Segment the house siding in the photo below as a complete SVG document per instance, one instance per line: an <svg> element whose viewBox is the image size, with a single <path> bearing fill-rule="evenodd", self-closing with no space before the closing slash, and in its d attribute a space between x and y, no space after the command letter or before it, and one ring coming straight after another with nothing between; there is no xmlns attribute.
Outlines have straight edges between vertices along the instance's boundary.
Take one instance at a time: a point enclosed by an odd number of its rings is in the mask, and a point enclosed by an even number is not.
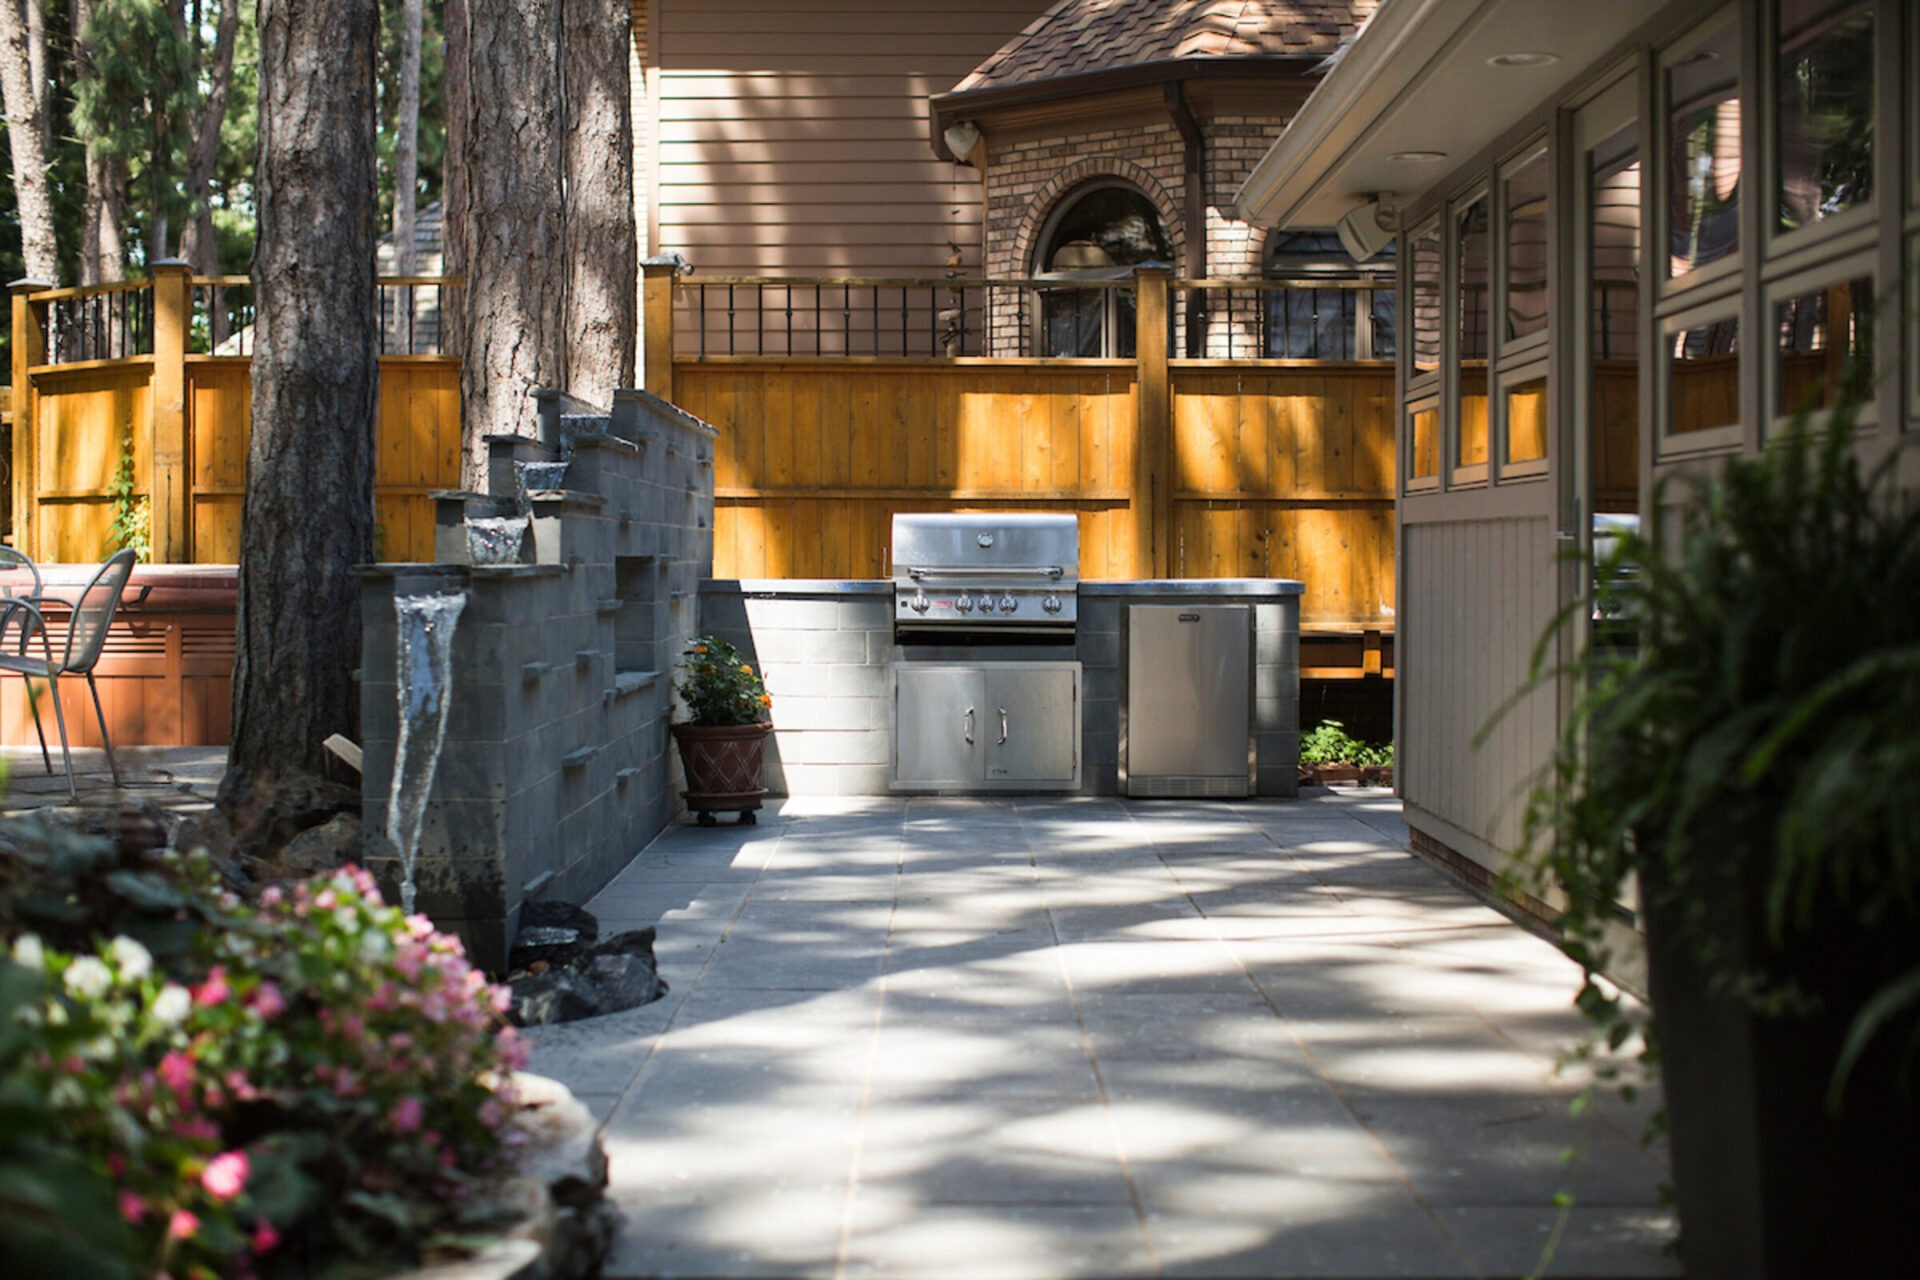
<svg viewBox="0 0 1920 1280"><path fill-rule="evenodd" d="M650 252L681 252L705 275L796 275L913 276L945 273L957 244L962 271L980 271L981 186L975 169L936 160L927 137L927 97L951 87L1047 8L1041 0L998 0L957 9L928 9L894 0L832 0L800 6L757 0L655 0L644 56L657 83L635 91L658 105L647 107L654 163L638 166L654 229Z"/></svg>

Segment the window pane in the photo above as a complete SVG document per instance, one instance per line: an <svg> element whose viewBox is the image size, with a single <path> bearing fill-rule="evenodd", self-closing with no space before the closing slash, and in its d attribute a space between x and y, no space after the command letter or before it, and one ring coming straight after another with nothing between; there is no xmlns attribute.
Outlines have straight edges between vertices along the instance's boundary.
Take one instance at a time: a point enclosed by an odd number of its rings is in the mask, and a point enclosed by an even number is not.
<svg viewBox="0 0 1920 1280"><path fill-rule="evenodd" d="M1458 357L1463 360L1486 359L1489 353L1489 294L1491 275L1488 196L1481 196L1458 213L1459 275Z"/></svg>
<svg viewBox="0 0 1920 1280"><path fill-rule="evenodd" d="M1590 168L1588 246L1589 279L1590 449L1594 510L1628 514L1638 510L1639 377L1637 305L1640 279L1642 170L1638 157L1639 129L1633 124L1606 139L1589 153Z"/></svg>
<svg viewBox="0 0 1920 1280"><path fill-rule="evenodd" d="M1487 369L1484 361L1470 366L1463 365L1460 374L1460 429L1459 454L1456 465L1463 467L1482 465L1488 460L1488 418Z"/></svg>
<svg viewBox="0 0 1920 1280"><path fill-rule="evenodd" d="M1834 406L1843 394L1850 394L1856 403L1873 398L1873 376L1870 326L1873 309L1873 287L1870 279L1862 278L1785 300L1774 307L1779 357L1776 404L1781 415Z"/></svg>
<svg viewBox="0 0 1920 1280"><path fill-rule="evenodd" d="M1782 231L1808 225L1865 202L1873 192L1874 14L1868 3L1836 3L1832 0L1785 0L1781 8L1779 226Z"/></svg>
<svg viewBox="0 0 1920 1280"><path fill-rule="evenodd" d="M1104 299L1101 290L1048 290L1041 295L1044 332L1044 349L1041 354L1050 357L1097 357L1102 356Z"/></svg>
<svg viewBox="0 0 1920 1280"><path fill-rule="evenodd" d="M1730 317L1674 332L1669 335L1669 433L1679 435L1731 425L1738 421L1738 320Z"/></svg>
<svg viewBox="0 0 1920 1280"><path fill-rule="evenodd" d="M1437 478L1438 474L1438 440L1439 420L1437 408L1428 408L1412 412L1410 425L1411 447L1411 463L1410 478L1415 479Z"/></svg>
<svg viewBox="0 0 1920 1280"><path fill-rule="evenodd" d="M1667 74L1670 109L1669 158L1669 196L1670 274L1675 277L1730 256L1738 250L1738 212L1741 171L1737 25L1729 23L1712 39L1671 67Z"/></svg>
<svg viewBox="0 0 1920 1280"><path fill-rule="evenodd" d="M1372 291L1371 298L1372 357L1376 359L1392 359L1396 353L1396 294L1391 288Z"/></svg>
<svg viewBox="0 0 1920 1280"><path fill-rule="evenodd" d="M1506 338L1512 340L1542 331L1546 326L1547 289L1548 167L1544 153L1527 163L1507 178L1505 243L1507 259Z"/></svg>
<svg viewBox="0 0 1920 1280"><path fill-rule="evenodd" d="M1440 352L1442 243L1438 225L1432 225L1421 232L1413 242L1413 268L1411 288L1413 316L1413 369L1417 372L1430 372L1438 369Z"/></svg>
<svg viewBox="0 0 1920 1280"><path fill-rule="evenodd" d="M1507 434L1506 463L1516 463L1544 459L1547 455L1547 380L1543 377L1516 384L1507 390L1505 400Z"/></svg>

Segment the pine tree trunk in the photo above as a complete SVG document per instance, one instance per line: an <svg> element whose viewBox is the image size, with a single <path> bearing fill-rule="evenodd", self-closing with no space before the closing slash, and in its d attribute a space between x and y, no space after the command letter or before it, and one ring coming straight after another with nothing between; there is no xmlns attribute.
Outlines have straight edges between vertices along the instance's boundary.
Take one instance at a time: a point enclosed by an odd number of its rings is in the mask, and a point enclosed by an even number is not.
<svg viewBox="0 0 1920 1280"><path fill-rule="evenodd" d="M260 153L256 178L259 230L253 277L257 306L250 441L242 533L238 633L230 769L222 792L230 798L246 778L258 783L321 772L324 738L337 731L356 738L357 694L352 674L360 652L359 582L354 566L372 560L373 435L377 386L377 331L374 312L376 189L374 71L379 15L378 0L259 0Z"/></svg>
<svg viewBox="0 0 1920 1280"><path fill-rule="evenodd" d="M468 205L464 353L460 383L468 477L484 473L486 436L496 434L538 435L534 389L560 386L564 376L562 327L567 245L562 235L561 185L563 154L556 43L560 33L558 0L525 0L512 4L468 4L465 63L469 129L463 158Z"/></svg>
<svg viewBox="0 0 1920 1280"><path fill-rule="evenodd" d="M600 407L611 406L613 389L634 385L637 271L637 250L633 203L629 41L630 14L626 0L563 0L565 16L564 47L566 122L565 234L569 249L565 325L565 389L572 395Z"/></svg>
<svg viewBox="0 0 1920 1280"><path fill-rule="evenodd" d="M128 188L124 168L83 132L81 140L86 149L78 263L78 283L83 286L118 281L125 276L125 253L121 234ZM93 47L87 38L87 28L94 18L94 0L74 0L72 11L73 54L76 78L83 82L95 76Z"/></svg>
<svg viewBox="0 0 1920 1280"><path fill-rule="evenodd" d="M41 0L0 0L0 98L4 103L17 213L20 225L26 277L52 284L59 282L59 267L54 212L48 172L50 127L45 78L45 33Z"/></svg>
<svg viewBox="0 0 1920 1280"><path fill-rule="evenodd" d="M240 0L222 0L211 63L205 70L206 93L194 122L194 137L184 186L190 206L182 240L182 256L201 274L219 274L218 248L209 199L212 179L218 159L222 131L233 82L234 55L239 25Z"/></svg>
<svg viewBox="0 0 1920 1280"><path fill-rule="evenodd" d="M423 21L423 0L405 0L402 13L402 40L399 93L396 122L394 224L396 273L403 276L416 273L416 241L421 52Z"/></svg>
<svg viewBox="0 0 1920 1280"><path fill-rule="evenodd" d="M467 0L446 0L443 15L443 96L445 116L442 192L442 271L449 276L463 276L468 262L468 207L465 162L466 141L469 135L469 120L466 64L467 54ZM457 306L443 306L441 317L444 349L449 356L465 354L465 306L463 293L448 296L459 301ZM462 480L469 488L480 488L476 472Z"/></svg>

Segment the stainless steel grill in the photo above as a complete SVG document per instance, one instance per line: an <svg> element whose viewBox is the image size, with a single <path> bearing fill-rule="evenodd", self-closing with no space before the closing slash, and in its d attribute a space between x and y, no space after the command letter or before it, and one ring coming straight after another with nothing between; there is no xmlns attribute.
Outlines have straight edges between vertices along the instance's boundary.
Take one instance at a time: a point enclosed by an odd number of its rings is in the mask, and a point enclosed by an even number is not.
<svg viewBox="0 0 1920 1280"><path fill-rule="evenodd" d="M962 641L969 634L1072 636L1077 615L1078 525L1073 515L1021 513L903 514L893 518L892 537L895 630L898 635L942 636Z"/></svg>

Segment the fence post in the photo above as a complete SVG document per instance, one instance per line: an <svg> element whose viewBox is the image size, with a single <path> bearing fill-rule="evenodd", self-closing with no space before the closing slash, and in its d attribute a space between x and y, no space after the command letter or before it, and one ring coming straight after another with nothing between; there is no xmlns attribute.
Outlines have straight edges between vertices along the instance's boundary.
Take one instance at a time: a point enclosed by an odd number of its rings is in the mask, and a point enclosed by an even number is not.
<svg viewBox="0 0 1920 1280"><path fill-rule="evenodd" d="M645 259L642 264L643 282L643 359L642 386L664 401L673 402L674 283L684 260L677 254Z"/></svg>
<svg viewBox="0 0 1920 1280"><path fill-rule="evenodd" d="M1160 265L1136 267L1136 345L1138 416L1133 500L1136 520L1136 573L1157 578L1170 577L1171 493L1174 471L1171 423L1171 391L1168 362L1170 268Z"/></svg>
<svg viewBox="0 0 1920 1280"><path fill-rule="evenodd" d="M186 449L186 358L191 317L191 266L175 258L154 263L152 278L154 309L153 371L148 485L151 562L158 564L191 562Z"/></svg>
<svg viewBox="0 0 1920 1280"><path fill-rule="evenodd" d="M38 557L38 549L33 546L37 511L35 490L38 425L37 403L28 369L46 362L48 303L32 301L32 294L54 288L53 284L22 278L11 283L11 410L13 422L11 467L12 525L11 544L28 555Z"/></svg>

